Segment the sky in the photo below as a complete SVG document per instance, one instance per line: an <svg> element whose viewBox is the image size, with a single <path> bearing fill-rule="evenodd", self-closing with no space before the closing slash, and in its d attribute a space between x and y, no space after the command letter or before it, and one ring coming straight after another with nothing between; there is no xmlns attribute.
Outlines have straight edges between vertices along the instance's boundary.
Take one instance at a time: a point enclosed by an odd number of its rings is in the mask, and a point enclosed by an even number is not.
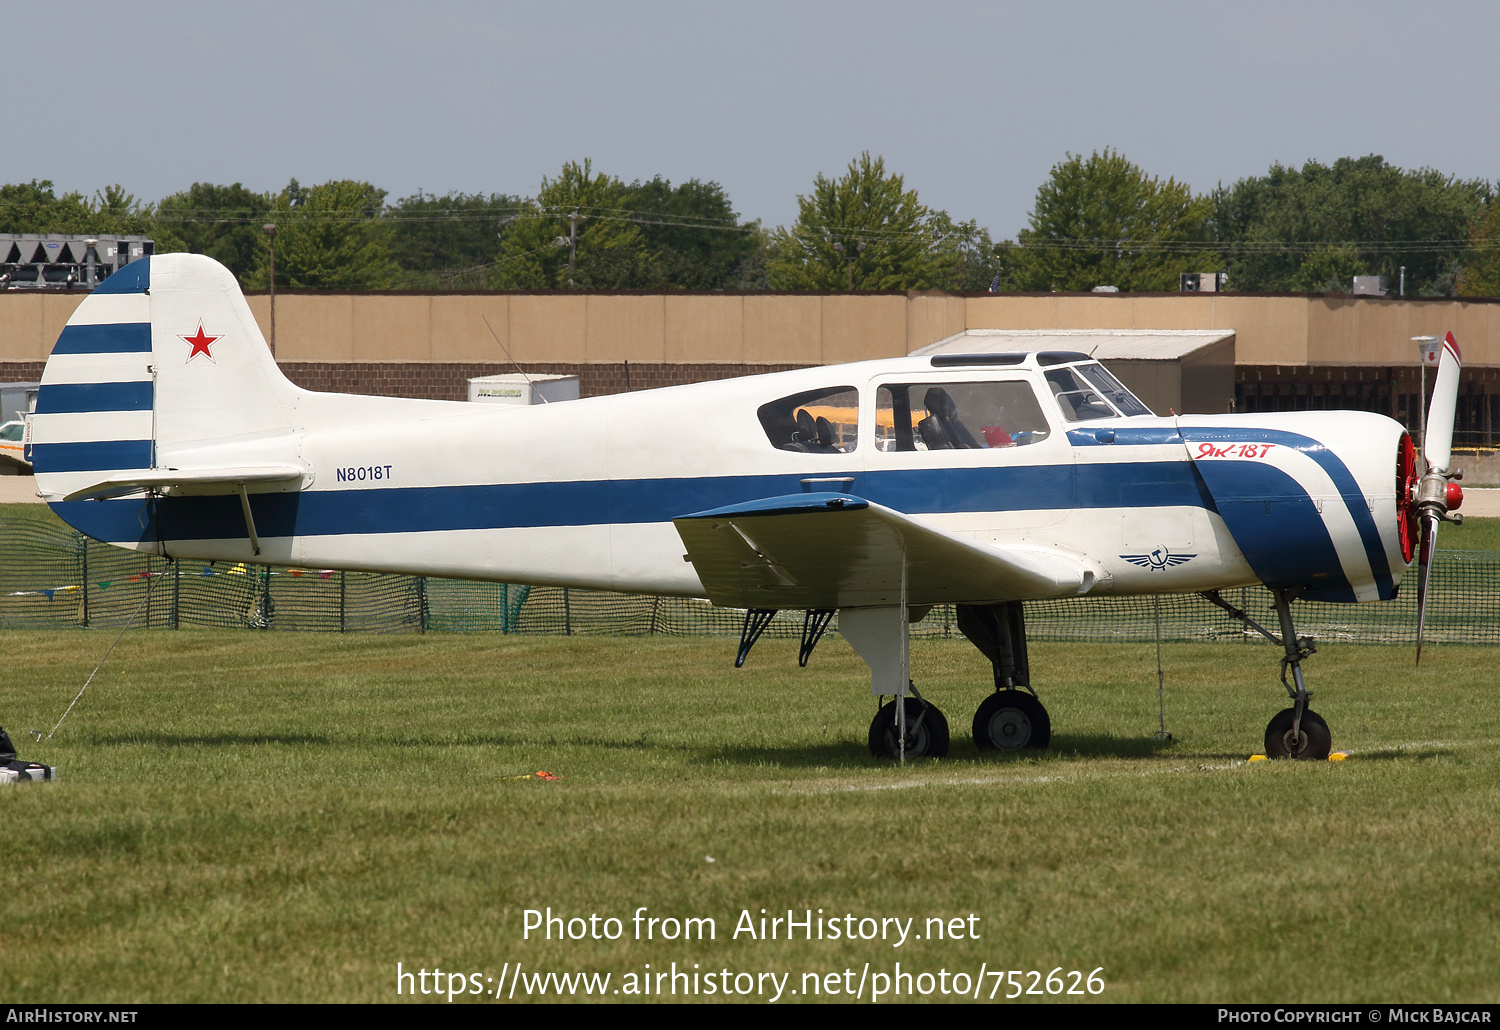
<svg viewBox="0 0 1500 1030"><path fill-rule="evenodd" d="M457 0L214 4L142 0L38 6L34 0L0 0L0 37L17 78L0 115L0 183L43 179L88 194L114 182L147 203L200 182L239 182L258 191L343 178L371 181L395 199L421 191L531 195L568 160L591 159L594 169L622 178L717 181L743 218L790 225L818 173L837 177L863 150L879 156L928 204L1008 239L1025 225L1038 187L1065 157L1111 147L1152 175L1184 181L1199 193L1283 165L1376 153L1405 168L1432 166L1459 178L1500 179L1500 140L1493 100L1500 94L1500 4L1489 2L1250 2L927 0L923 2L550 2L530 4Z"/></svg>

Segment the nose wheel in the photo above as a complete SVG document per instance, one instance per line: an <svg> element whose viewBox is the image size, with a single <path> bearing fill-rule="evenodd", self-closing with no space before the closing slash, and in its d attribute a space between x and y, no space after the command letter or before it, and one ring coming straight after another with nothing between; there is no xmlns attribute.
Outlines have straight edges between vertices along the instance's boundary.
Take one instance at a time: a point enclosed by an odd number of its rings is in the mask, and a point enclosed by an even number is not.
<svg viewBox="0 0 1500 1030"><path fill-rule="evenodd" d="M977 747L982 750L994 749L1009 750L1024 748L1046 748L1050 741L1050 718L1044 706L1032 695L1022 690L1013 689L998 691L990 695L980 705L973 719L973 737Z"/></svg>
<svg viewBox="0 0 1500 1030"><path fill-rule="evenodd" d="M1303 709L1299 726L1295 725L1297 711L1294 706L1280 712L1270 720L1265 733L1265 749L1268 758L1284 758L1326 760L1331 752L1331 733L1327 724L1318 714L1309 709Z"/></svg>

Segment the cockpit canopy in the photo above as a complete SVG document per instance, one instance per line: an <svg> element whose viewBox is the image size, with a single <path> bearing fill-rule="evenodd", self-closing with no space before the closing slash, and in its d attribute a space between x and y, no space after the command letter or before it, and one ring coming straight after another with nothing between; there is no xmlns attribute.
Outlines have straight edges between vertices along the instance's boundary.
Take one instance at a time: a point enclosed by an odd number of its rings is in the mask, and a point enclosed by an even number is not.
<svg viewBox="0 0 1500 1030"><path fill-rule="evenodd" d="M873 439L877 451L903 451L1003 448L1029 445L1047 438L1053 430L1037 386L1046 383L1054 410L1068 423L1153 414L1101 364L1081 354L1049 355L1040 371L993 366L1021 364L1027 355L986 355L974 364L992 367L993 375L947 381L879 382L875 385ZM860 388L840 384L801 392L760 405L757 414L771 444L779 449L810 453L850 453L858 447L860 419ZM952 371L967 363L957 356L943 355L941 366ZM1067 364L1055 363L1057 358L1077 358Z"/></svg>

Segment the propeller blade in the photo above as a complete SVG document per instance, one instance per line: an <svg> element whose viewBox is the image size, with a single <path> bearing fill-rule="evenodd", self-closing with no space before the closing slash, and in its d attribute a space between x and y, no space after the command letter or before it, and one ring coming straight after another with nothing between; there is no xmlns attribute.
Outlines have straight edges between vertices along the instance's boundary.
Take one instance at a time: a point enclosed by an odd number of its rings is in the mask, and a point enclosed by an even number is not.
<svg viewBox="0 0 1500 1030"><path fill-rule="evenodd" d="M1426 606L1432 555L1434 550L1440 521L1436 514L1430 511L1424 511L1421 517L1421 537L1419 557L1418 584L1418 615L1416 665L1420 664L1425 623Z"/></svg>
<svg viewBox="0 0 1500 1030"><path fill-rule="evenodd" d="M1423 454L1429 470L1447 470L1451 459L1451 450L1461 366L1461 354L1453 334L1448 331L1443 344L1433 394L1426 421Z"/></svg>

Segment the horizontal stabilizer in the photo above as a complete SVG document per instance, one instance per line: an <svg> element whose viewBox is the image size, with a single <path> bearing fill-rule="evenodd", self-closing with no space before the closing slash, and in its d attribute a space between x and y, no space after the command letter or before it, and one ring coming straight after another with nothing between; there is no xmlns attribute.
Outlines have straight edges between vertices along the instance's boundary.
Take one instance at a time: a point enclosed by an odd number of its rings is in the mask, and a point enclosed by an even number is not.
<svg viewBox="0 0 1500 1030"><path fill-rule="evenodd" d="M183 489L198 495L237 494L241 487L255 484L278 483L300 480L307 472L304 468L293 465L268 465L262 466L228 467L199 469L152 469L118 474L68 494L62 500L69 501L102 499L150 490Z"/></svg>
<svg viewBox="0 0 1500 1030"><path fill-rule="evenodd" d="M996 601L1071 596L1089 591L1096 575L1083 561L1048 550L1001 548L961 537L868 500L843 494L813 493L766 498L673 519L691 560L712 602L720 606L770 608L824 608L898 605L905 560L908 604L916 606L947 602Z"/></svg>

